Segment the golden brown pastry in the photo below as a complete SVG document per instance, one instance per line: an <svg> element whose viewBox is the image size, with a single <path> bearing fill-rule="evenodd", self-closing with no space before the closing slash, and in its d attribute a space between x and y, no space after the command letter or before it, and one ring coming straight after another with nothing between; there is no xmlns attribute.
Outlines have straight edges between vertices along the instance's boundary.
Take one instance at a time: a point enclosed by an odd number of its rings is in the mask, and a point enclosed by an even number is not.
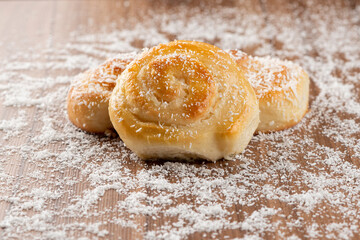
<svg viewBox="0 0 360 240"><path fill-rule="evenodd" d="M266 132L281 130L291 127L300 121L305 114L308 108L309 82L309 78L302 68L288 61L283 61L273 58L268 58L252 57L238 50L230 50L229 53L234 57L241 68L245 71L245 75L254 89L259 100L260 110L260 122L257 131ZM129 63L137 56L134 52L130 54L122 54L108 61L96 68L78 76L72 85L71 89L68 96L68 112L70 120L77 126L89 132L103 133L107 129L113 128L108 115L108 102L117 78Z"/></svg>
<svg viewBox="0 0 360 240"><path fill-rule="evenodd" d="M255 91L257 97L259 101L260 113L260 121L257 132L266 132L282 130L293 126L299 122L308 110L309 90L309 77L303 69L297 65L289 61L283 61L275 58L265 57L251 57L240 51L234 50L229 51L235 58L237 62L245 71L245 75L250 82Z"/></svg>
<svg viewBox="0 0 360 240"><path fill-rule="evenodd" d="M140 157L144 159L161 158L180 158L184 159L201 158L212 161L242 152L247 145L258 125L259 119L259 112L257 100L254 91L233 58L226 52L209 44L192 41L176 41L166 44L162 44L145 52L135 59L118 78L116 86L111 96L109 106L110 119L119 135L126 145Z"/></svg>
<svg viewBox="0 0 360 240"><path fill-rule="evenodd" d="M115 86L116 80L126 67L135 57L137 53L130 53L126 54L122 54L108 60L98 67L87 71L77 76L75 80L72 83L67 99L67 105L68 115L71 122L78 127L86 131L96 133L103 133L108 129L112 129L112 124L109 117L108 110L108 104L110 96Z"/></svg>

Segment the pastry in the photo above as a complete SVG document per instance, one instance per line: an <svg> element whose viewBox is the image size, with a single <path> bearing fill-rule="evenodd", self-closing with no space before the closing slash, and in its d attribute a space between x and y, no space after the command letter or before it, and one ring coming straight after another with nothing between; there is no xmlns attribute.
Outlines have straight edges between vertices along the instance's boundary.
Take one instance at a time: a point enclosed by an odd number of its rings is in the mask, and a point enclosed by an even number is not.
<svg viewBox="0 0 360 240"><path fill-rule="evenodd" d="M167 44L161 44L144 52L133 61L129 65L117 80L117 84L110 98L109 111L111 122L121 138L127 146L143 159L172 158L180 158L185 159L200 158L214 161L244 151L259 123L259 112L258 103L253 89L232 57L224 51L212 45L200 42L190 41L175 41Z"/></svg>
<svg viewBox="0 0 360 240"><path fill-rule="evenodd" d="M260 112L260 123L257 130L259 132L268 132L282 130L290 127L298 123L308 110L309 79L305 71L300 67L292 62L266 57L252 57L238 50L230 50L229 53L234 57L253 87L259 100ZM75 125L88 132L102 133L112 127L108 114L108 102L117 78L131 61L136 57L136 53L129 54L121 54L114 58L107 61L98 67L80 75L76 78L71 87L68 97L68 110L69 118Z"/></svg>
<svg viewBox="0 0 360 240"><path fill-rule="evenodd" d="M249 56L242 52L237 50L231 50L230 53L236 60L239 66L244 69L246 78L249 80L254 90L259 101L260 115L260 122L256 132L268 132L286 129L295 125L301 120L308 110L309 90L309 78L305 71L296 64L289 61L283 61L275 58L265 57L255 57Z"/></svg>
<svg viewBox="0 0 360 240"><path fill-rule="evenodd" d="M103 133L108 129L112 129L112 124L109 117L108 110L108 104L110 96L115 86L117 77L121 74L129 63L133 60L137 53L129 53L127 54L122 54L106 61L106 62L95 68L87 71L77 76L72 83L67 98L67 108L70 121L76 126L86 131L94 133Z"/></svg>

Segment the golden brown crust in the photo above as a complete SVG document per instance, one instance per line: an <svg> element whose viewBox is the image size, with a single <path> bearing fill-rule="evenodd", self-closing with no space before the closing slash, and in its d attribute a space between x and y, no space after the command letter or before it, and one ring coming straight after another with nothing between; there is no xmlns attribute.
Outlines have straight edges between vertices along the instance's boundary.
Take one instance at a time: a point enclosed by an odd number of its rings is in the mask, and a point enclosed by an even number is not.
<svg viewBox="0 0 360 240"><path fill-rule="evenodd" d="M260 123L257 130L259 132L269 132L283 130L295 125L301 120L308 110L309 88L309 78L305 71L297 65L288 61L282 61L277 59L266 57L252 57L245 54L240 51L234 50L229 51L235 58L240 67L242 67L254 90L259 101L260 113Z"/></svg>
<svg viewBox="0 0 360 240"><path fill-rule="evenodd" d="M166 44L162 44L145 52L134 60L121 75L111 96L109 107L110 118L115 128L126 145L141 157L145 159L152 158L171 158L176 157L187 158L198 157L214 161L221 158L243 151L250 140L258 124L258 104L253 90L238 66L229 54L214 46L200 42L188 41L176 41Z"/></svg>
<svg viewBox="0 0 360 240"><path fill-rule="evenodd" d="M134 52L129 54L123 54L108 60L97 68L89 70L84 73L77 76L72 83L67 98L67 108L70 121L76 126L86 131L94 133L104 133L107 129L111 129L112 127L108 112L108 104L111 93L115 86L117 77L123 72L128 64L132 61L136 54Z"/></svg>
<svg viewBox="0 0 360 240"><path fill-rule="evenodd" d="M267 58L255 58L237 50L229 50L230 55L234 57L243 72L249 79L259 100L260 112L260 121L257 131L268 132L283 130L291 127L297 124L306 113L308 106L308 91L309 79L306 73L298 66L290 62ZM75 125L84 130L89 132L102 133L106 130L112 128L108 112L108 102L112 91L115 85L116 78L120 75L127 65L135 58L136 54L123 54L107 61L95 69L86 72L78 76L72 85L68 97L68 110L69 118ZM160 58L151 66L157 71L171 71L171 66L167 63L166 58ZM189 105L189 119L197 113L206 112L201 110L206 106L206 101L200 105L200 100L197 105ZM169 88L165 95L156 95L169 101L178 94ZM196 72L207 74L197 67ZM144 99L139 97L138 101L144 101Z"/></svg>

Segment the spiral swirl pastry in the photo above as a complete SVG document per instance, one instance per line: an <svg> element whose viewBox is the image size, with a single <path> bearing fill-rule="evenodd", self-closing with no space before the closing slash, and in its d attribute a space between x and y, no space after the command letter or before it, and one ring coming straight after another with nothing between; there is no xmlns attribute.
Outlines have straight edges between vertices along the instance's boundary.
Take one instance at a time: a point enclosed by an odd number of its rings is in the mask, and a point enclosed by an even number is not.
<svg viewBox="0 0 360 240"><path fill-rule="evenodd" d="M130 64L117 80L117 84L110 98L109 111L111 121L124 143L140 157L144 159L161 158L180 158L184 159L201 158L213 161L237 153L242 152L250 140L259 122L259 112L257 100L253 90L243 73L230 55L215 46L195 41L177 41L166 44L161 44L143 53Z"/></svg>
<svg viewBox="0 0 360 240"><path fill-rule="evenodd" d="M260 121L257 132L266 132L277 131L289 128L297 124L301 120L308 110L309 92L309 78L306 72L299 66L293 62L280 60L275 58L265 57L255 57L249 56L242 52L237 50L231 50L230 53L236 60L238 64L245 72L245 76L250 82L254 90L259 101L260 115Z"/></svg>

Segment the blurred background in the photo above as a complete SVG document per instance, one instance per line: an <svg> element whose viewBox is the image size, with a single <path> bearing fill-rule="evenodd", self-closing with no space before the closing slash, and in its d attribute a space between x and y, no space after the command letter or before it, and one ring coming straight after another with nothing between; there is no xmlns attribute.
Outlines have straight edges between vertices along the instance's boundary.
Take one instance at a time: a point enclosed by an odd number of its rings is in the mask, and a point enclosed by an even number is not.
<svg viewBox="0 0 360 240"><path fill-rule="evenodd" d="M113 51L125 51L135 48L150 47L160 42L178 39L190 39L206 41L224 48L240 48L251 54L273 54L282 55L277 50L303 49L311 46L319 34L327 28L335 27L339 20L358 25L354 17L359 13L358 0L326 1L285 1L281 0L239 1L228 0L206 1L172 1L168 0L148 1L135 0L131 1L80 1L0 1L1 7L0 11L2 20L0 41L4 44L1 50L14 48L26 48L38 46L45 47L73 41L77 38L91 37L99 42L99 47L110 42Z"/></svg>

